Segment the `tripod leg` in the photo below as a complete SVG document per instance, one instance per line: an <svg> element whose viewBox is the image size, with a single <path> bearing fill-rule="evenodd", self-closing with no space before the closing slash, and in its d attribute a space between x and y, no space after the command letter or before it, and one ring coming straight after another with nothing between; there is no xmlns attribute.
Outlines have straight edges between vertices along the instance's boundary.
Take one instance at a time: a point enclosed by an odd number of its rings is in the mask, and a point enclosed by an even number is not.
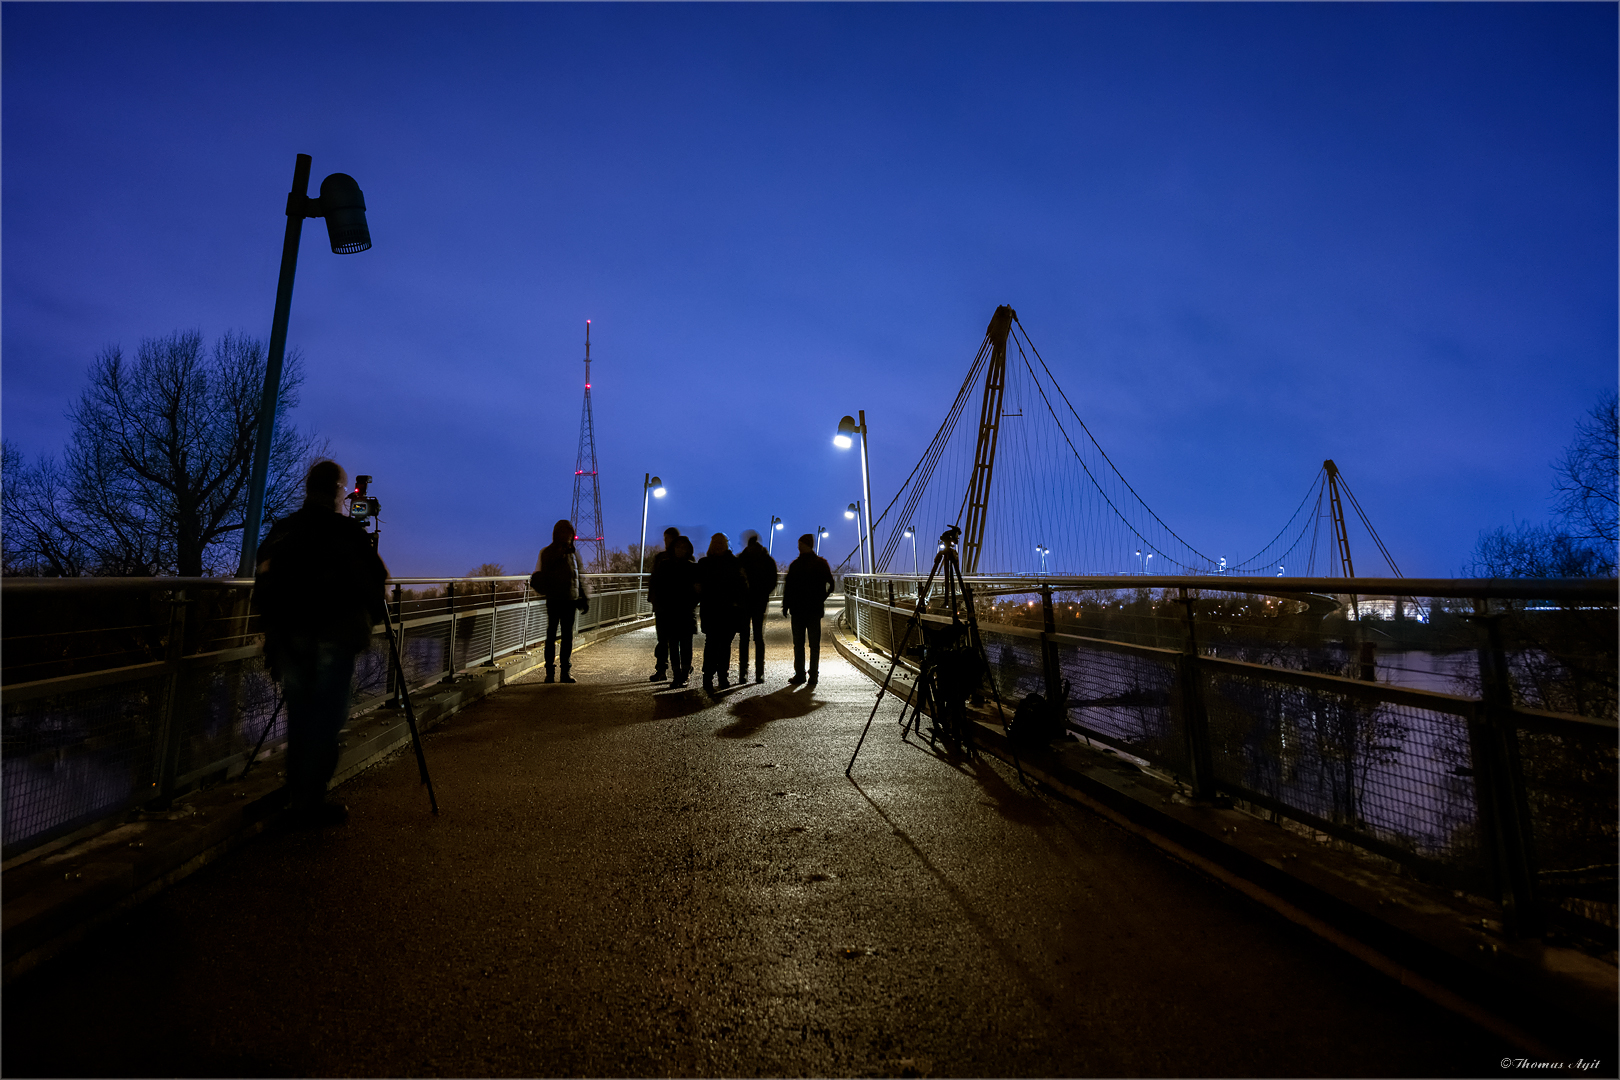
<svg viewBox="0 0 1620 1080"><path fill-rule="evenodd" d="M283 698L278 690L274 708L270 717L266 723L256 744L242 772L238 778L245 777L248 771L255 762L269 731L274 725L283 703Z"/></svg>
<svg viewBox="0 0 1620 1080"><path fill-rule="evenodd" d="M433 815L437 815L439 811L414 713L414 707L410 700L406 678L391 616L385 608L385 623L389 640L391 657L399 691L399 696L404 709L422 782L427 788Z"/></svg>
<svg viewBox="0 0 1620 1080"><path fill-rule="evenodd" d="M898 659L909 640L911 634L918 624L928 590L941 563L941 556L936 556L935 564L928 578L918 596L918 606L908 623L899 648L893 650L890 667L880 688L878 694L851 759L846 768L846 777L850 776L854 765L879 706L889 687Z"/></svg>

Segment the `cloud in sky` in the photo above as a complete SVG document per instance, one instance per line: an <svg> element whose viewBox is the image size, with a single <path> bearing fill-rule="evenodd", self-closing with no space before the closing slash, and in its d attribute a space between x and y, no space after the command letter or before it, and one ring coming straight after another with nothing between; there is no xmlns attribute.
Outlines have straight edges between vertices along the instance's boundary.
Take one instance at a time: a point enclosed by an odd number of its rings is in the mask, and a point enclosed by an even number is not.
<svg viewBox="0 0 1620 1080"><path fill-rule="evenodd" d="M458 573L488 559L524 571L571 500L585 322L590 317L606 535L615 548L637 539L643 472L660 472L671 491L658 511L736 534L781 515L792 533L844 521L858 466L829 442L838 417L865 407L872 431L874 501L885 505L939 424L997 303L1012 303L1088 424L1147 501L1189 540L1232 553L1260 547L1289 515L1324 458L1335 458L1408 574L1454 573L1482 527L1546 514L1550 462L1591 400L1616 381L1616 8L1603 5L944 5L6 5L3 20L4 433L31 451L59 449L88 361L100 348L186 327L268 334L293 155L356 177L365 191L375 247L361 256L331 256L319 221L306 226L290 329L310 374L295 421L329 437L340 462L375 476L396 573Z"/></svg>

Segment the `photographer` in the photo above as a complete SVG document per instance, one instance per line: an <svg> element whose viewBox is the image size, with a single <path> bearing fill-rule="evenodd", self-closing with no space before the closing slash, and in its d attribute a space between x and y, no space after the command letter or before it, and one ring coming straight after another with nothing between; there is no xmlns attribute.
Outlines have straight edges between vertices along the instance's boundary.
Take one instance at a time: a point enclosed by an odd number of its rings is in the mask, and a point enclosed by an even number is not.
<svg viewBox="0 0 1620 1080"><path fill-rule="evenodd" d="M373 625L384 618L387 569L374 550L363 524L338 512L347 485L346 473L335 461L322 460L312 464L305 481L306 497L302 508L274 525L258 549L254 599L265 635L264 653L272 677L281 681L288 715L287 794L294 824L305 827L343 823L349 814L343 805L326 802L326 793L338 760L338 736L348 716L356 654L370 646Z"/></svg>
<svg viewBox="0 0 1620 1080"><path fill-rule="evenodd" d="M574 543L575 526L565 519L557 521L553 530L553 542L540 551L535 572L530 576L531 587L546 599L547 626L544 650L547 683L556 682L555 654L557 638L561 635L561 683L576 683L570 674L572 644L576 612L588 611L588 599Z"/></svg>

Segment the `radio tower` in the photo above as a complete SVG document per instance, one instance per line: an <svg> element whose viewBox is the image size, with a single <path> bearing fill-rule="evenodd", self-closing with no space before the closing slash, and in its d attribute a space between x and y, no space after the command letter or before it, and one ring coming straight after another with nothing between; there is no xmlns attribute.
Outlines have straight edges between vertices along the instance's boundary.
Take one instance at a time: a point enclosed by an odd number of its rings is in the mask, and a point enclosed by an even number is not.
<svg viewBox="0 0 1620 1080"><path fill-rule="evenodd" d="M571 513L576 532L575 543L580 560L587 572L605 573L607 569L598 478L598 469L591 398L590 351L590 320L586 320L585 346L585 383ZM587 484L590 513L589 518L581 518Z"/></svg>

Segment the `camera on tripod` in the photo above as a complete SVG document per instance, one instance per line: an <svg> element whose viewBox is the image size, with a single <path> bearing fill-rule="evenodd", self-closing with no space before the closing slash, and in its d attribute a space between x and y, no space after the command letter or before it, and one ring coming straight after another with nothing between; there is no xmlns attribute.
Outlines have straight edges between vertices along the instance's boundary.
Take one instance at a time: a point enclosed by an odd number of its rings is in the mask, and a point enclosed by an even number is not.
<svg viewBox="0 0 1620 1080"><path fill-rule="evenodd" d="M961 530L959 526L953 524L946 529L939 537L942 547L955 550L961 534Z"/></svg>
<svg viewBox="0 0 1620 1080"><path fill-rule="evenodd" d="M377 499L367 494L368 485L374 477L363 474L355 477L355 489L347 496L348 508L348 516L364 525L367 521L377 516L380 512L380 505Z"/></svg>

